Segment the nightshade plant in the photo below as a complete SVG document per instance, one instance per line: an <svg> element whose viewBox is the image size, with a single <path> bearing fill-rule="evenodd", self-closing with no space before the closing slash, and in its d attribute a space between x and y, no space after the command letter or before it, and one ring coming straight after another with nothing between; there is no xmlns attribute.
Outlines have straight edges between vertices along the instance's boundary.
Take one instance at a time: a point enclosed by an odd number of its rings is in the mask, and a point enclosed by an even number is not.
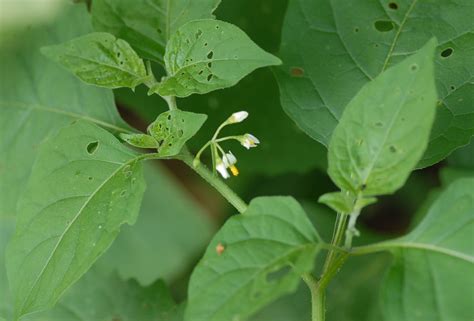
<svg viewBox="0 0 474 321"><path fill-rule="evenodd" d="M12 74L14 88L2 81L1 92L1 248L5 253L9 289L1 269L0 320L141 320L228 321L246 320L272 302L296 291L302 280L307 285L311 299L311 321L326 320L326 291L350 259L360 255L369 263L377 252L388 252L393 256L379 290L380 311L363 319L395 321L468 321L474 319L474 177L461 173L433 199L410 232L401 237L355 247L356 238L365 236L357 229L357 220L366 208L403 187L413 170L440 162L455 149L468 143L474 132L474 32L474 8L471 1L396 1L290 0L283 28L280 59L258 47L239 27L213 17L220 0L183 1L147 0L93 0L90 14L82 4L68 4L56 22L35 31L26 57L2 53L2 73ZM181 110L177 99L231 87L258 68L273 66L281 91L281 104L290 117L311 137L327 146L327 172L337 189L319 196L319 201L335 211L332 239L322 237L328 225L313 224L305 211L310 207L289 196L265 196L252 199L248 204L226 184L244 170L229 147L256 153L265 142L257 133L222 134L230 127L238 130L260 106L230 106L232 113L217 113L220 124L202 136L208 137L198 149L192 142L209 115ZM119 233L123 224L135 224L146 192L154 199L158 181L164 182L163 194L175 188L163 178L149 174L145 160L181 160L219 192L240 214L230 217L215 235L191 275L185 304L175 305L164 282L148 271L165 264L159 260L144 273L139 261L120 257L136 236ZM146 132L138 132L119 118L109 89L146 86L148 95L161 97L169 109L148 124ZM208 229L189 218L190 229ZM104 267L103 253L112 263ZM174 226L178 237L183 226ZM109 273L110 265L120 273ZM143 235L145 241L138 246L150 246ZM86 23L90 18L95 31Z"/></svg>

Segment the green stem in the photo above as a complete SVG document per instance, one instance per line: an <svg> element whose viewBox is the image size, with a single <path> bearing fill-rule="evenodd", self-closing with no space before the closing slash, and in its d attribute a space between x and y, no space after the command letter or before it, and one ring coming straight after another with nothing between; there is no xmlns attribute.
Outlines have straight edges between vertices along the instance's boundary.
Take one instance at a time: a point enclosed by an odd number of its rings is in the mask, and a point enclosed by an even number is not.
<svg viewBox="0 0 474 321"><path fill-rule="evenodd" d="M311 294L312 312L312 321L325 321L325 289L319 285L319 282L310 273L302 274L302 278L307 285L310 290Z"/></svg>
<svg viewBox="0 0 474 321"><path fill-rule="evenodd" d="M335 226L335 230L333 234L333 238L330 244L334 247L338 247L341 243L343 239L345 230L346 229L347 219L347 215L339 213L338 213ZM337 253L332 249L330 249L326 258L323 269L323 274L326 272L331 265Z"/></svg>
<svg viewBox="0 0 474 321"><path fill-rule="evenodd" d="M162 96L162 97L167 103L170 111L175 110L177 110L176 98L173 96Z"/></svg>
<svg viewBox="0 0 474 321"><path fill-rule="evenodd" d="M193 156L187 151L178 156L180 160L181 160L197 173L219 192L225 199L239 211L239 213L244 213L247 209L247 204L231 189L220 179L217 177L203 165L193 166Z"/></svg>

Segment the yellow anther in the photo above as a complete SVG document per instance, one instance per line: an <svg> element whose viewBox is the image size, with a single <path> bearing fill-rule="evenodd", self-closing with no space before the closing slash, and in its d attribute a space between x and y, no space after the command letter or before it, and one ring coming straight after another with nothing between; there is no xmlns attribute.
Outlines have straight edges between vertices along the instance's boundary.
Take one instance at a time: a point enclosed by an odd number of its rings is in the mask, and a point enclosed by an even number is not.
<svg viewBox="0 0 474 321"><path fill-rule="evenodd" d="M239 172L236 166L234 165L233 165L229 167L231 168L230 169L233 175L234 176L238 176L239 174Z"/></svg>

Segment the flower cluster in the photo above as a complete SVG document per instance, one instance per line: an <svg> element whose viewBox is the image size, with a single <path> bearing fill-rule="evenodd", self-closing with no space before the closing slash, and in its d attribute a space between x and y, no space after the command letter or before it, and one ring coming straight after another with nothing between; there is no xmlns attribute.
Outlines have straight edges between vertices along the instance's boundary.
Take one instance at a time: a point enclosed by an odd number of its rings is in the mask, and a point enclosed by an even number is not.
<svg viewBox="0 0 474 321"><path fill-rule="evenodd" d="M230 177L229 171L233 176L237 176L240 173L236 166L237 160L231 151L225 152L220 145L221 142L228 140L237 140L241 145L247 149L249 149L257 146L260 142L256 137L248 133L243 135L235 136L229 136L220 138L218 137L220 132L225 126L242 122L248 117L248 112L244 111L240 111L232 114L227 120L220 125L210 141L205 144L197 154L194 160L194 166L197 167L200 163L200 157L203 152L208 147L210 148L213 161L213 168L216 173L216 171L225 179Z"/></svg>

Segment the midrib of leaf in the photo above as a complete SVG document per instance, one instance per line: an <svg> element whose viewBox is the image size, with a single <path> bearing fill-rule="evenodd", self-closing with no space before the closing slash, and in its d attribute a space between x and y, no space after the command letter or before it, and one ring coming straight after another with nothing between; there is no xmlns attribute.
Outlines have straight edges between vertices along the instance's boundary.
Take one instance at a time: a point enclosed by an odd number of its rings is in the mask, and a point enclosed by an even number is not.
<svg viewBox="0 0 474 321"><path fill-rule="evenodd" d="M414 8L418 0L413 0L413 1L409 8L408 8L406 13L396 33L388 52L380 73L382 73L387 67L394 50L394 49L399 38L403 28L405 24L408 19L408 17Z"/></svg>
<svg viewBox="0 0 474 321"><path fill-rule="evenodd" d="M20 102L0 102L0 106L5 107L15 108L19 108L31 110L38 110L38 111L54 113L77 119L89 121L98 125L120 132L133 133L131 130L120 127L91 117L80 114L75 113L53 108L40 105Z"/></svg>
<svg viewBox="0 0 474 321"><path fill-rule="evenodd" d="M108 177L91 193L77 213L67 226L63 233L60 236L56 244L47 260L44 265L42 269L33 283L27 296L23 302L20 312L25 306L28 302L32 294L32 291L36 286L41 277L49 265L51 260L55 254L63 239L66 234L80 216L84 210L90 202L101 189L122 169L126 166L138 160L141 156L138 156L122 164Z"/></svg>
<svg viewBox="0 0 474 321"><path fill-rule="evenodd" d="M474 256L468 255L461 252L431 244L413 242L401 241L389 241L371 245L358 247L354 249L353 254L365 254L389 250L393 248L409 248L429 251L438 253L446 255L465 261L469 263L474 264Z"/></svg>
<svg viewBox="0 0 474 321"><path fill-rule="evenodd" d="M366 184L367 180L370 176L373 169L381 153L383 148L381 147L385 146L386 142L387 139L392 130L395 123L395 121L400 113L408 97L409 92L406 92L404 96L403 101L398 105L400 106L397 110L395 114L390 121L390 123L388 127L387 125L387 130L380 145L381 146L374 157L373 157L366 175L363 178L363 183ZM409 87L411 87L411 85L415 80L416 77L413 77Z"/></svg>

